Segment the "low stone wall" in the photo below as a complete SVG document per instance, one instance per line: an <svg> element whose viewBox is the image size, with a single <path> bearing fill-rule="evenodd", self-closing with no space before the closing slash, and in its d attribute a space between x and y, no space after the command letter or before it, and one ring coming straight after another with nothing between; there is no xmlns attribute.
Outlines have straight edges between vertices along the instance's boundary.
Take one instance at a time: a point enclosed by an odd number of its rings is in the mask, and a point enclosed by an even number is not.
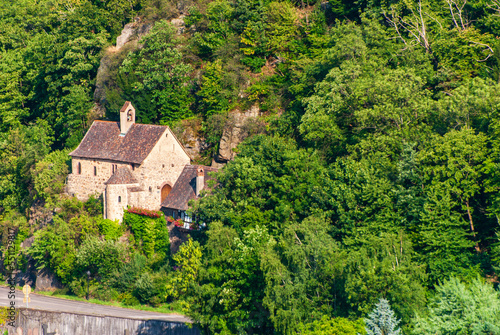
<svg viewBox="0 0 500 335"><path fill-rule="evenodd" d="M138 320L114 317L53 312L29 309L19 309L15 324L16 329L9 327L9 334L38 335L123 335L201 335L198 329L182 323L157 320ZM0 329L1 333L3 334L4 329Z"/></svg>

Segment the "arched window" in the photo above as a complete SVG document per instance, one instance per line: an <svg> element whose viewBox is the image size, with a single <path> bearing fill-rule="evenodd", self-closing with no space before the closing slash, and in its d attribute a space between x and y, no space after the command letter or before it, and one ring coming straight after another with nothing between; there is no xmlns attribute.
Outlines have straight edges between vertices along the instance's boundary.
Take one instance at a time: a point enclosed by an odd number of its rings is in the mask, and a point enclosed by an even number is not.
<svg viewBox="0 0 500 335"><path fill-rule="evenodd" d="M77 167L77 173L80 174L81 174L81 164L82 163L78 162Z"/></svg>
<svg viewBox="0 0 500 335"><path fill-rule="evenodd" d="M132 121L132 113L130 109L127 113L127 121Z"/></svg>
<svg viewBox="0 0 500 335"><path fill-rule="evenodd" d="M118 203L121 203L121 196L118 196Z"/></svg>
<svg viewBox="0 0 500 335"><path fill-rule="evenodd" d="M150 185L149 190L149 192L152 192L152 187Z"/></svg>
<svg viewBox="0 0 500 335"><path fill-rule="evenodd" d="M97 168L98 167L94 166L94 176L97 176Z"/></svg>

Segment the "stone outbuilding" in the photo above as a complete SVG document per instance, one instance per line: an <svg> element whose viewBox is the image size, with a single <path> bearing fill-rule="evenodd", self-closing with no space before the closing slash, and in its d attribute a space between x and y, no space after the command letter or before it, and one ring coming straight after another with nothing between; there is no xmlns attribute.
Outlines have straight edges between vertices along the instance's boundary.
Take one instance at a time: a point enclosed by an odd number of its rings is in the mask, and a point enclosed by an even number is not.
<svg viewBox="0 0 500 335"><path fill-rule="evenodd" d="M67 193L81 200L86 200L92 195L103 195L104 203L104 218L121 221L123 217L123 211L127 206L138 207L153 210L160 210L161 203L166 199L183 170L185 166L190 164L191 158L182 145L168 126L136 124L135 119L135 109L130 102L126 102L120 111L120 122L95 121L92 125L79 145L70 155L72 159L72 173L68 176L67 185Z"/></svg>
<svg viewBox="0 0 500 335"><path fill-rule="evenodd" d="M189 217L186 212L190 208L188 204L190 200L195 199L199 196L201 191L208 188L208 181L214 178L210 172L218 171L216 168L199 165L189 165L184 167L183 171L177 180L170 193L162 203L162 210L166 216L170 216L175 219L181 219L186 223L190 223L194 221L193 218Z"/></svg>

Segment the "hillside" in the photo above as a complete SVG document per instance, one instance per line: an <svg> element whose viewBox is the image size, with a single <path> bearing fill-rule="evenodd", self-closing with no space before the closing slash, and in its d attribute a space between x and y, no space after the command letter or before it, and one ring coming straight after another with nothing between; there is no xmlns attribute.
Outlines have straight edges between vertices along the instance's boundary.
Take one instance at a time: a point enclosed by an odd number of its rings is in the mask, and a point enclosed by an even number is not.
<svg viewBox="0 0 500 335"><path fill-rule="evenodd" d="M0 210L4 261L9 228L15 228L19 267L29 272L44 267L56 275L67 292L82 296L86 269L91 267L93 297L157 306L167 303L182 309L208 334L361 334L380 318L370 312L384 308L386 299L405 334L500 334L500 295L497 289L500 266L499 216L500 212L500 0L355 0L305 1L206 0L63 0L49 1L15 0L0 4ZM173 256L169 254L163 218L147 218L130 213L123 226L102 218L99 198L82 203L62 195L69 166L69 155L95 119L117 120L120 107L128 100L136 106L138 122L169 125L196 157L196 163L221 166L214 191L192 204L192 214L207 223L208 230L197 234Z"/></svg>

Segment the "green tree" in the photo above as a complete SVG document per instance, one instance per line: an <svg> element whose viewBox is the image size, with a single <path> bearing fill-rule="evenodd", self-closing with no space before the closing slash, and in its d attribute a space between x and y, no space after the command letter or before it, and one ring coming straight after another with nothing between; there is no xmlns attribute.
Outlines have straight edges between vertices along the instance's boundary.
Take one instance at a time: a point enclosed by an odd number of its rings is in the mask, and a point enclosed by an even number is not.
<svg viewBox="0 0 500 335"><path fill-rule="evenodd" d="M453 277L436 287L435 295L430 301L427 314L422 313L418 313L414 320L415 326L413 333L416 334L478 334L500 334L500 295L491 285L478 278L467 284L454 277Z"/></svg>
<svg viewBox="0 0 500 335"><path fill-rule="evenodd" d="M150 32L141 40L145 46L136 53L130 53L123 62L121 70L124 73L135 73L139 79L134 85L137 92L145 90L151 94L152 110L145 111L145 115L139 115L145 123L158 123L165 124L188 117L191 113L190 106L193 101L190 91L189 76L192 67L182 61L182 55L176 46L175 37L175 28L166 21L158 21Z"/></svg>
<svg viewBox="0 0 500 335"><path fill-rule="evenodd" d="M369 315L368 319L365 319L366 325L366 331L367 335L400 335L401 331L398 326L399 322L396 317L394 313L391 309L389 303L386 299L381 298L377 304L375 305L375 309Z"/></svg>

